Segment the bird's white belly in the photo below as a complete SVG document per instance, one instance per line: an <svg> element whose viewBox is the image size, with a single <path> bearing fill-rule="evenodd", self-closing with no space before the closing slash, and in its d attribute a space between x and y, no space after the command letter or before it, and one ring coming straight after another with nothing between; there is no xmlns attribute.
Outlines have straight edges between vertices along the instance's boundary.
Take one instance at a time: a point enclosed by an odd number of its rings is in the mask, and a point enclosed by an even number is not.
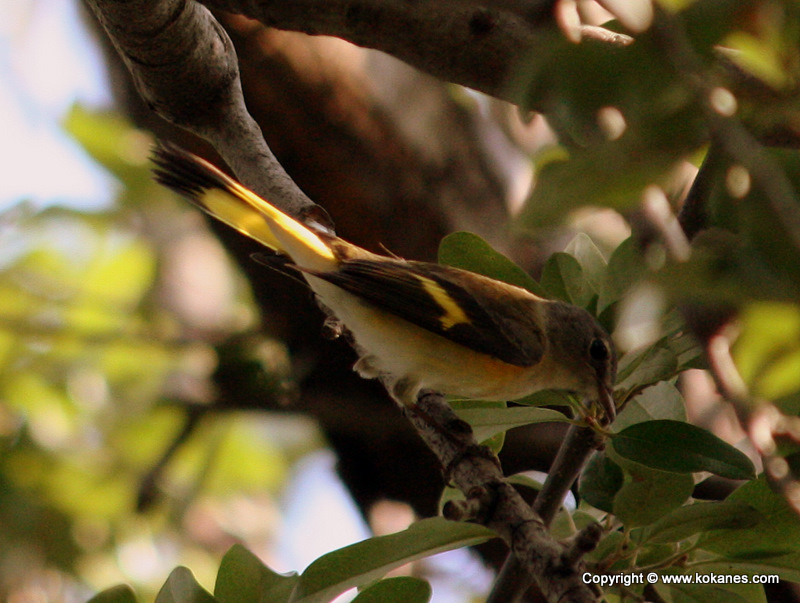
<svg viewBox="0 0 800 603"><path fill-rule="evenodd" d="M413 404L420 389L429 389L439 392L463 397L502 400L518 399L540 389L536 384L540 379L536 378L545 367L519 367L508 364L472 350L393 315L376 309L353 295L325 281L308 276L311 285L323 301L352 333L362 357L356 367L365 377L381 377L391 384L402 382L404 392L393 392L405 404Z"/></svg>

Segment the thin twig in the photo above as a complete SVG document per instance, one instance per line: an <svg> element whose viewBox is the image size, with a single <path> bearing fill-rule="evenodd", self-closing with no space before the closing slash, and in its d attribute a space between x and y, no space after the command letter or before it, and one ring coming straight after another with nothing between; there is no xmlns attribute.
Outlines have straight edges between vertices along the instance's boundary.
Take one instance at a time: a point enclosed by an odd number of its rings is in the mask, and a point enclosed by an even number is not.
<svg viewBox="0 0 800 603"><path fill-rule="evenodd" d="M553 462L547 477L533 504L533 511L539 515L546 527L552 522L567 493L572 486L591 455L600 444L600 436L593 429L573 425L569 430ZM512 603L521 596L528 584L525 580L525 574L517 556L509 555L499 574L492 591L487 599L487 603Z"/></svg>

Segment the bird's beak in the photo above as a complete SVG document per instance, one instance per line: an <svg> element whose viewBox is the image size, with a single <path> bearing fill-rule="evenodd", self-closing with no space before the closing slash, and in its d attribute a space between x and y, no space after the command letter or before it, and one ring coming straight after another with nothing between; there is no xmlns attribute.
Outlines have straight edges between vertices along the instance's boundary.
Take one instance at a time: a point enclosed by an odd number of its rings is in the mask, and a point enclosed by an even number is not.
<svg viewBox="0 0 800 603"><path fill-rule="evenodd" d="M598 401L603 408L609 425L613 422L616 417L616 407L613 392L613 386L600 376L597 383L598 397Z"/></svg>

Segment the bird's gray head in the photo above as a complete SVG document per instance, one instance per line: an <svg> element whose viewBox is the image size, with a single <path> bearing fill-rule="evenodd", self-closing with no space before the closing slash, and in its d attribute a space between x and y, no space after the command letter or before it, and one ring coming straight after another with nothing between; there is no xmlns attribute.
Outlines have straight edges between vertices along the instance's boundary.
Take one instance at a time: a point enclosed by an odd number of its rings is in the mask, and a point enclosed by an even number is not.
<svg viewBox="0 0 800 603"><path fill-rule="evenodd" d="M615 417L615 409L613 397L613 387L616 375L616 356L613 344L608 334L592 315L582 308L558 302L547 305L547 321L548 339L553 360L570 374L573 389L598 401L603 407L610 422Z"/></svg>

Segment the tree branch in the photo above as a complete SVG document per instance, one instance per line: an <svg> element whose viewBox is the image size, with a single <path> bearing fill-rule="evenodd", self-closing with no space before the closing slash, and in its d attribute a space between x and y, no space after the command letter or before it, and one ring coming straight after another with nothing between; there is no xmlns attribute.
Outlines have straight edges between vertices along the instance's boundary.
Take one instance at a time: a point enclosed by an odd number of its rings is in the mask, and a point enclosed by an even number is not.
<svg viewBox="0 0 800 603"><path fill-rule="evenodd" d="M291 214L302 218L318 208L293 182L267 146L258 125L249 114L243 100L236 54L229 37L207 9L198 3L181 0L86 0L127 66L140 93L150 108L165 119L208 140L243 183Z"/></svg>
<svg viewBox="0 0 800 603"><path fill-rule="evenodd" d="M549 526L562 504L566 494L572 486L591 455L600 444L599 435L593 430L587 427L572 426L563 442L553 463L543 486L537 495L532 507L533 512L538 514L545 526ZM527 585L523 566L517 556L509 555L496 581L487 603L512 603L520 597Z"/></svg>
<svg viewBox="0 0 800 603"><path fill-rule="evenodd" d="M574 461L585 453L587 457L596 446L598 436L589 428L573 428L559 453L561 472L557 469L550 474L542 491L545 495L540 505L548 520L539 515L504 478L497 459L487 448L478 446L468 424L458 418L440 394L422 392L416 408L407 410L409 418L446 470L446 476L468 497L465 503L450 502L444 509L445 516L452 519L473 519L496 531L508 544L515 562L513 590L527 586L533 579L547 600L555 602L596 602L599 594L581 580L585 569L581 557L595 547L601 535L596 526L581 531L566 543L555 541L547 526L584 463ZM583 449L577 454L565 451L571 444Z"/></svg>
<svg viewBox="0 0 800 603"><path fill-rule="evenodd" d="M263 0L201 0L209 7L248 16L272 27L311 34L336 36L363 47L381 50L437 78L462 85L503 100L517 101L509 84L515 72L529 56L548 51L552 44L552 34L558 29L551 13L552 2L530 2L530 11L523 10L517 1L478 2L470 0L439 2L409 2L405 0L307 0L291 2ZM598 35L599 28L590 28L590 36L600 48L626 44L631 39L621 34Z"/></svg>

